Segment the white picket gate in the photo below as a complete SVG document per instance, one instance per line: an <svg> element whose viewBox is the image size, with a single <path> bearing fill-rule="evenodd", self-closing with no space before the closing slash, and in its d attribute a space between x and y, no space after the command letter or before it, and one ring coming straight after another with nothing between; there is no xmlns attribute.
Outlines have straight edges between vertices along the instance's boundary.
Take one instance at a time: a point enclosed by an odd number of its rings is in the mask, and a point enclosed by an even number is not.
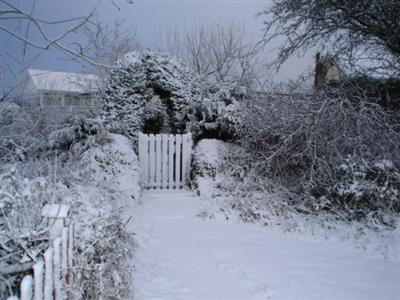
<svg viewBox="0 0 400 300"><path fill-rule="evenodd" d="M73 266L74 232L74 224L72 223L67 227L63 228L61 236L53 240L51 246L43 253L43 258L38 260L33 267L33 277L30 275L25 276L22 281L20 287L20 300L58 300L73 299L64 291L63 287L67 284L72 284L73 280L73 274L72 270Z"/></svg>
<svg viewBox="0 0 400 300"><path fill-rule="evenodd" d="M184 134L148 134L139 133L139 157L142 173L142 183L145 188L179 189L184 186L190 173L190 168L192 145L192 137L190 133Z"/></svg>

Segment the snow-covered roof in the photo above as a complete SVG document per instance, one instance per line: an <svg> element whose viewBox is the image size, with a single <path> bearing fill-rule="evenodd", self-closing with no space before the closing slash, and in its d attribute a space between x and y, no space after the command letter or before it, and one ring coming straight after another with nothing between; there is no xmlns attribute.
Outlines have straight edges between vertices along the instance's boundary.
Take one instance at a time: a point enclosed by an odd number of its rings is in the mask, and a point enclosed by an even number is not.
<svg viewBox="0 0 400 300"><path fill-rule="evenodd" d="M80 93L93 92L96 88L98 80L97 76L90 74L75 73L55 71L44 70L34 69L28 69L27 72L37 90L44 91L52 91L69 92Z"/></svg>

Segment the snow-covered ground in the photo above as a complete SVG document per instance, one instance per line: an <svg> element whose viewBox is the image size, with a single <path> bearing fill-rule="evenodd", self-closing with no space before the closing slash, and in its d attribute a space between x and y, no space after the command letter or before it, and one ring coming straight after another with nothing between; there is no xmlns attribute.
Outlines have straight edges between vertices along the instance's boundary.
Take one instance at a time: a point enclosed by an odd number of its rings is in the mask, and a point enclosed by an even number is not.
<svg viewBox="0 0 400 300"><path fill-rule="evenodd" d="M138 245L135 257L134 287L137 300L195 300L299 299L332 299L393 300L400 299L400 262L398 256L384 257L377 252L360 250L349 240L340 240L336 238L326 238L299 233L284 233L276 228L244 223L239 221L218 219L207 219L200 217L205 204L189 192L159 191L144 192L143 201L134 208L135 222L132 229L136 232Z"/></svg>

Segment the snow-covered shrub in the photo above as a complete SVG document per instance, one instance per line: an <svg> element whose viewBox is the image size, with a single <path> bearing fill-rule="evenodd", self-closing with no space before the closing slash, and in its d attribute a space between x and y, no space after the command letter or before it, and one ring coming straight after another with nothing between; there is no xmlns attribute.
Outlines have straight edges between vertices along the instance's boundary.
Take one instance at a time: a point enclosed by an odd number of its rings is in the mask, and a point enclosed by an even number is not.
<svg viewBox="0 0 400 300"><path fill-rule="evenodd" d="M358 219L368 217L379 220L387 225L393 225L394 220L390 220L390 213L395 212L400 212L400 170L396 168L392 162L388 160L368 161L364 160L360 161L350 156L344 159L337 172L337 183L327 189L327 195L322 196L331 201L324 201L320 199L315 200L316 209L326 209L330 206L338 206L350 213L352 219ZM335 202L333 205L328 202ZM325 203L328 207L324 207Z"/></svg>
<svg viewBox="0 0 400 300"><path fill-rule="evenodd" d="M31 111L24 109L15 103L5 102L0 102L0 157L2 161L10 161L15 159L24 160L27 154L31 153L40 143L41 137L39 133L39 128L42 122L40 113L34 115Z"/></svg>
<svg viewBox="0 0 400 300"><path fill-rule="evenodd" d="M170 132L175 133L182 132L186 129L187 118L186 109L192 98L192 76L190 72L184 64L176 58L164 53L152 52L144 51L146 52L134 52L126 54L123 58L116 63L116 67L112 69L109 75L108 83L105 88L102 115L108 128L114 132L122 133L130 137L135 137L137 132L143 129L145 125L145 119L148 114L145 110L147 105L154 99L160 99L161 103L165 106L167 115L167 123ZM155 129L161 129L159 125Z"/></svg>
<svg viewBox="0 0 400 300"><path fill-rule="evenodd" d="M125 299L130 297L132 293L133 271L130 267L133 253L134 245L133 235L126 231L126 224L122 223L121 217L122 213L122 209L113 209L109 214L105 214L101 217L97 218L96 222L90 224L91 228L89 228L92 234L85 241L86 247L79 254L79 263L85 266L79 273L80 277L80 286L82 293L83 299L97 299L101 298L108 299Z"/></svg>
<svg viewBox="0 0 400 300"><path fill-rule="evenodd" d="M133 202L140 200L139 172L138 159L128 138L120 135L111 134L106 137L99 133L94 138L89 149L82 151L82 144L76 143L70 150L72 156L63 166L65 173L63 180L77 201L73 201L72 212L77 223L77 233L78 245L77 264L82 268L77 270L81 275L78 288L84 299L95 299L100 297L108 299L121 299L132 298L132 280L133 268L132 255L134 248L133 234L129 228L129 220L131 216Z"/></svg>
<svg viewBox="0 0 400 300"><path fill-rule="evenodd" d="M240 88L234 83L198 83L198 96L189 109L189 118L191 123L190 130L193 134L195 139L214 138L224 140L233 140L238 137L237 130L241 127L243 122L242 113L242 101L245 96L244 90Z"/></svg>
<svg viewBox="0 0 400 300"><path fill-rule="evenodd" d="M127 229L127 214L132 210L127 208L133 201L140 199L140 193L137 157L129 140L121 136L107 134L96 120L73 119L46 129L49 139L42 138L38 147L21 161L6 162L0 156L0 242L4 248L0 246L0 262L1 276L6 280L0 280L0 298L5 299L10 295L18 295L18 287L22 276L33 271L26 264L26 271L5 275L2 270L10 270L14 263L28 263L41 255L48 246L46 226L40 215L42 207L48 202L69 204L71 208L70 215L76 225L76 241L77 253L75 257L77 266L76 271L81 277L74 286L67 287L73 292L86 298L97 298L100 294L104 298L118 299L129 298L132 293L132 267L131 256L133 248L133 234Z"/></svg>
<svg viewBox="0 0 400 300"><path fill-rule="evenodd" d="M216 191L217 193L216 187L218 183L220 172L226 155L228 150L226 143L215 139L203 139L196 145L193 153L191 173L193 187L197 189L198 193L202 196L211 198Z"/></svg>
<svg viewBox="0 0 400 300"><path fill-rule="evenodd" d="M52 149L65 150L69 150L74 144L86 139L91 136L93 136L103 131L104 131L102 123L96 119L85 118L81 116L70 116L59 124L57 124L49 134L48 148Z"/></svg>
<svg viewBox="0 0 400 300"><path fill-rule="evenodd" d="M10 166L8 170L0 174L0 258L0 268L2 271L0 283L0 299L6 299L8 295L17 293L16 288L25 273L29 271L29 267L39 256L48 244L43 234L45 227L41 217L41 211L45 204L53 201L53 194L50 185L46 179L40 177L31 179L24 176L21 171L14 167ZM16 271L22 264L26 265L25 271Z"/></svg>
<svg viewBox="0 0 400 300"><path fill-rule="evenodd" d="M342 185L348 186L349 182L360 183L358 175L348 173L344 175L341 167L347 157L352 157L353 162L360 169L364 161L370 170L374 163L381 160L391 160L394 169L385 175L392 189L396 190L395 180L391 179L400 168L400 132L398 122L378 105L365 99L352 99L345 91L337 90L333 91L327 90L313 95L293 94L265 95L253 100L246 107L246 119L251 121L246 123L241 134L241 142L253 155L259 174L274 179L296 195L297 202L293 204L297 209L308 213L318 211L318 207L323 207L337 216L349 220L374 216L383 219L383 213L390 211L399 211L400 196L378 190L385 187L383 183L372 189L359 186L363 199L371 199L367 201L359 201L357 197L351 197L343 194L343 199L338 198L339 194L333 191ZM383 177L379 173L367 171L365 177L371 176L371 182ZM379 202L379 205L371 205L371 201Z"/></svg>
<svg viewBox="0 0 400 300"><path fill-rule="evenodd" d="M215 178L217 171L222 165L224 160L227 155L228 148L227 144L219 140L213 139L204 139L199 141L194 150L192 165L192 172L194 176L207 176Z"/></svg>
<svg viewBox="0 0 400 300"><path fill-rule="evenodd" d="M288 203L290 199L278 186L272 183L272 181L262 177L255 171L254 162L247 151L242 147L238 145L224 142L214 139L202 139L196 146L193 154L192 171L192 182L198 193L202 198L212 203L210 210L218 209L215 213L224 215L228 219L233 212L243 220L251 222L255 221L270 222L278 222L278 218L287 217L293 210L289 207ZM214 211L205 211L202 215L213 216Z"/></svg>

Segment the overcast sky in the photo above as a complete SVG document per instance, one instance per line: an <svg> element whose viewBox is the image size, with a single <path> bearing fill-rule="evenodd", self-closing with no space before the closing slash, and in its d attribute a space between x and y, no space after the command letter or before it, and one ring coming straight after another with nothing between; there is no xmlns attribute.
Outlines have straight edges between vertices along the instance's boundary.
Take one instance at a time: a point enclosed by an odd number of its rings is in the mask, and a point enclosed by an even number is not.
<svg viewBox="0 0 400 300"><path fill-rule="evenodd" d="M261 11L270 4L270 0L177 0L173 1L165 0L150 0L134 1L133 5L128 3L124 0L114 0L116 6L112 4L111 0L102 0L97 9L99 19L111 24L118 20L125 20L125 26L131 30L135 30L138 41L146 47L151 47L158 42L159 37L164 35L168 28L175 28L184 30L200 24L217 24L227 25L234 22L245 25L248 38L258 41L262 35L262 29L263 17L256 18L256 14ZM94 0L38 0L34 12L35 16L54 20L77 16L84 16L99 2ZM33 63L32 67L53 70L80 71L81 66L66 59L64 55L55 51L42 51L39 58ZM308 67L312 65L312 52L300 58L295 57L282 67L281 71L275 77L279 80L296 77ZM22 48L20 43L8 44L6 35L0 31L1 50L4 55L6 51L13 54L20 53ZM33 0L13 0L12 3L28 11L32 8ZM11 78L10 70L6 70L5 79L3 77L3 84ZM273 59L273 53L267 50L264 54L268 59ZM13 24L2 21L4 26L15 27ZM269 45L270 49L277 47L277 43ZM5 60L11 61L10 55L5 55ZM57 29L53 33L57 35Z"/></svg>

